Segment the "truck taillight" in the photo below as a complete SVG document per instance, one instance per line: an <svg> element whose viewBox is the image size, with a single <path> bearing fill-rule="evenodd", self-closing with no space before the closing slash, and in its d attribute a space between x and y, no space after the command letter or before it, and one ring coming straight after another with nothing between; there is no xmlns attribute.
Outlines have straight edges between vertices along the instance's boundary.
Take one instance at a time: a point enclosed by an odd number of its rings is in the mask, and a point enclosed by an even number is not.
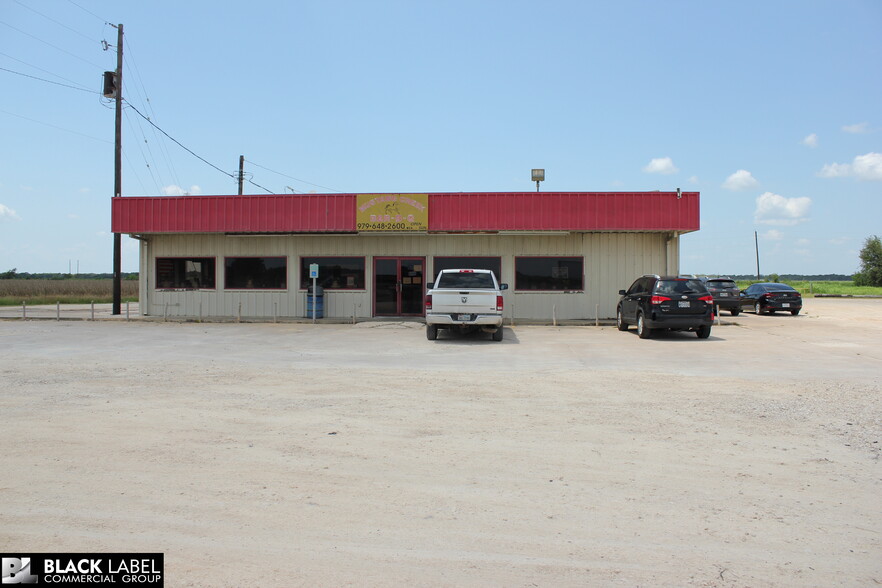
<svg viewBox="0 0 882 588"><path fill-rule="evenodd" d="M432 294L431 296L430 294L425 296L425 309L428 311L432 310Z"/></svg>
<svg viewBox="0 0 882 588"><path fill-rule="evenodd" d="M663 296L653 295L651 298L651 304L656 305L658 305L665 301L667 301L671 300L671 298Z"/></svg>
<svg viewBox="0 0 882 588"><path fill-rule="evenodd" d="M496 299L496 310L498 311L502 311L503 309L503 296L497 294Z"/></svg>

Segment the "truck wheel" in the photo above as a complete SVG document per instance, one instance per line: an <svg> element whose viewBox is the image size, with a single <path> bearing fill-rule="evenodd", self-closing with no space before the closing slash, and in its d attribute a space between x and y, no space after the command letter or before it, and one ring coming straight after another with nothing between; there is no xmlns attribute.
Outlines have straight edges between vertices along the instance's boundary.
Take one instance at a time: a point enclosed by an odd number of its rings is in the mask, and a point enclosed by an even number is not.
<svg viewBox="0 0 882 588"><path fill-rule="evenodd" d="M649 339L652 335L652 329L646 327L643 313L639 313L637 319L637 332L639 337L643 339Z"/></svg>
<svg viewBox="0 0 882 588"><path fill-rule="evenodd" d="M426 335L428 340L433 341L437 339L438 329L436 325L427 325Z"/></svg>
<svg viewBox="0 0 882 588"><path fill-rule="evenodd" d="M503 328L500 326L497 330L492 333L492 337L493 341L502 341L503 339Z"/></svg>

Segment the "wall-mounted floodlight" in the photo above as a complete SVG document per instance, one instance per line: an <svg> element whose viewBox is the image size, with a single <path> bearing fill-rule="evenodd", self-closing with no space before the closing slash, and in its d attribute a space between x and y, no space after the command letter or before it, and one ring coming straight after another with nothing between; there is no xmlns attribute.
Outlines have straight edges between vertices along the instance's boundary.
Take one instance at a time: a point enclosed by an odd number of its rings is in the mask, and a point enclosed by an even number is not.
<svg viewBox="0 0 882 588"><path fill-rule="evenodd" d="M532 169L532 181L536 181L537 192L539 192L539 183L545 180L545 169Z"/></svg>

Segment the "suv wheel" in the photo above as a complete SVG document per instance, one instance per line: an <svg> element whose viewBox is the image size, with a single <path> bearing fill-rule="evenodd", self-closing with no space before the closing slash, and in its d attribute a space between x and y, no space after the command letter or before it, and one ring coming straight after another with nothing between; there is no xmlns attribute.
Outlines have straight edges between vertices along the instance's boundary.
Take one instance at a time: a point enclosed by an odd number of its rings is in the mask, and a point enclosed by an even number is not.
<svg viewBox="0 0 882 588"><path fill-rule="evenodd" d="M624 322L621 306L617 309L616 324L618 331L628 331L628 324Z"/></svg>
<svg viewBox="0 0 882 588"><path fill-rule="evenodd" d="M738 309L731 309L730 312L732 316L737 316L740 314L741 310L740 308Z"/></svg>
<svg viewBox="0 0 882 588"><path fill-rule="evenodd" d="M758 315L764 314L763 313L762 307L760 302L756 302L755 305L755 313Z"/></svg>
<svg viewBox="0 0 882 588"><path fill-rule="evenodd" d="M697 338L704 339L708 338L711 332L711 326L707 325L703 325L696 330Z"/></svg>
<svg viewBox="0 0 882 588"><path fill-rule="evenodd" d="M639 313L637 317L637 332L639 337L643 339L649 339L652 335L652 329L646 327L643 313Z"/></svg>

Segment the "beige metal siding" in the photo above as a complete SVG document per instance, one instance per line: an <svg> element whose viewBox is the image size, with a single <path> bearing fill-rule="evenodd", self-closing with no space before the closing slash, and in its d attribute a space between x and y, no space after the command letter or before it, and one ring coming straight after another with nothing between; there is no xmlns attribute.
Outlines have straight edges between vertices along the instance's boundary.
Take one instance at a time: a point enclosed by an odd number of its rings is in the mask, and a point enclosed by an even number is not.
<svg viewBox="0 0 882 588"><path fill-rule="evenodd" d="M325 291L325 317L366 318L372 314L373 262L375 257L409 256L426 258L424 283L434 279L433 256L496 256L501 258L502 280L511 286L505 293L505 317L510 320L533 320L608 319L614 317L619 289L627 288L636 277L648 273L677 273L679 242L677 236L666 233L571 233L556 235L408 235L258 236L236 237L212 234L182 235L148 235L142 245L141 310L146 314L160 316L269 318L306 316L305 292L301 288L299 270L301 256L356 256L365 258L366 289L354 291ZM579 256L584 258L584 292L518 292L515 288L515 257ZM224 258L231 256L284 256L288 259L287 289L283 291L227 291L224 287ZM186 291L155 290L156 257L216 257L216 290Z"/></svg>

